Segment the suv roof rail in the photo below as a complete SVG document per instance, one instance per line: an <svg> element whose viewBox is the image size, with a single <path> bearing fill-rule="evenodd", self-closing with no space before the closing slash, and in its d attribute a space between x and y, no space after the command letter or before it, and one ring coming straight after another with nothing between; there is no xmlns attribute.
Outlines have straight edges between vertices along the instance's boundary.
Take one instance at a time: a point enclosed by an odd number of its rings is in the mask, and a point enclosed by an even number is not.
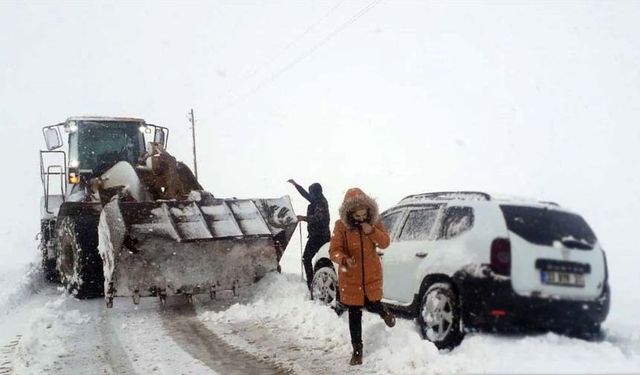
<svg viewBox="0 0 640 375"><path fill-rule="evenodd" d="M489 201L493 198L487 193L474 191L451 191L449 192L434 192L410 195L402 199L399 203L406 203L410 201L431 200L460 200Z"/></svg>
<svg viewBox="0 0 640 375"><path fill-rule="evenodd" d="M538 203L545 204L559 207L561 206L557 203L552 201L541 201Z"/></svg>

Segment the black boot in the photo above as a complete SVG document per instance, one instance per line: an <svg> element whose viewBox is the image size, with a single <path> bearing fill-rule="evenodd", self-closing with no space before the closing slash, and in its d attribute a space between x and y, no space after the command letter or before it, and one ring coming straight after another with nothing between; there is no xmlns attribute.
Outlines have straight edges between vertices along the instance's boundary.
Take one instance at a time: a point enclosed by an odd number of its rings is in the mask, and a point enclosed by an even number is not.
<svg viewBox="0 0 640 375"><path fill-rule="evenodd" d="M349 364L352 366L357 365L361 365L363 360L362 353L363 346L360 342L360 344L352 344L353 346L353 353Z"/></svg>
<svg viewBox="0 0 640 375"><path fill-rule="evenodd" d="M385 308L383 311L382 316L383 319L386 325L391 328L395 326L396 320L395 315Z"/></svg>

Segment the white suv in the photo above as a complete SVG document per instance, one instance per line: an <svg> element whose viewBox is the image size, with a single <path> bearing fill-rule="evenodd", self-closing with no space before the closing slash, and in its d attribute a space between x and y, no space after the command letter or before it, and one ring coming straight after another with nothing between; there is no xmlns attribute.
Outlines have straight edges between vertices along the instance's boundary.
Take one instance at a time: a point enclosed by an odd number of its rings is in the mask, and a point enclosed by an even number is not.
<svg viewBox="0 0 640 375"><path fill-rule="evenodd" d="M497 198L481 192L441 192L408 196L380 215L392 240L390 247L379 253L383 264L384 282L384 303L398 312L416 317L423 336L440 348L452 348L461 342L464 332L472 329L501 330L541 329L588 336L598 334L609 309L610 296L605 255L593 232L583 218L550 202L523 201ZM337 298L336 265L330 261L327 244L320 249L314 260L313 296L335 306Z"/></svg>

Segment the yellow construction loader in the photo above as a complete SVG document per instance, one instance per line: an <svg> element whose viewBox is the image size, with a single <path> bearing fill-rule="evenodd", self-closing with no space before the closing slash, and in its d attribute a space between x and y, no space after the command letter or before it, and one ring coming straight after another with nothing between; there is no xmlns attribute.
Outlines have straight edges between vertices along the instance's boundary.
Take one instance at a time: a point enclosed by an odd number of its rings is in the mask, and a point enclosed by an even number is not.
<svg viewBox="0 0 640 375"><path fill-rule="evenodd" d="M50 280L62 282L68 290L79 298L105 296L108 307L112 307L114 296L130 296L136 304L142 296L157 296L164 305L167 295L182 294L190 302L193 294L208 293L214 298L221 292L227 290L237 294L240 288L253 284L267 273L279 270L279 261L297 225L297 219L288 196L272 199L223 199L203 190L190 169L167 152L168 129L133 118L89 117L73 117L62 123L42 128L47 150L40 152L42 184L40 245L44 275ZM68 146L68 152L59 150Z"/></svg>

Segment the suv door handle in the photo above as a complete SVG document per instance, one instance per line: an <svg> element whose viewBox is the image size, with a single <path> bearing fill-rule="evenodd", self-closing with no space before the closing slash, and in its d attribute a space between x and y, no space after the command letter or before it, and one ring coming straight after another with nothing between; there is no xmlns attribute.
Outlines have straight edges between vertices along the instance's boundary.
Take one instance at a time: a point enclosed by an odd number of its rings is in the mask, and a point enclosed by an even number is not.
<svg viewBox="0 0 640 375"><path fill-rule="evenodd" d="M377 251L377 255L381 257L385 256L384 255L384 252L380 251Z"/></svg>
<svg viewBox="0 0 640 375"><path fill-rule="evenodd" d="M420 258L425 258L428 254L429 253L423 252L418 252L414 255Z"/></svg>

